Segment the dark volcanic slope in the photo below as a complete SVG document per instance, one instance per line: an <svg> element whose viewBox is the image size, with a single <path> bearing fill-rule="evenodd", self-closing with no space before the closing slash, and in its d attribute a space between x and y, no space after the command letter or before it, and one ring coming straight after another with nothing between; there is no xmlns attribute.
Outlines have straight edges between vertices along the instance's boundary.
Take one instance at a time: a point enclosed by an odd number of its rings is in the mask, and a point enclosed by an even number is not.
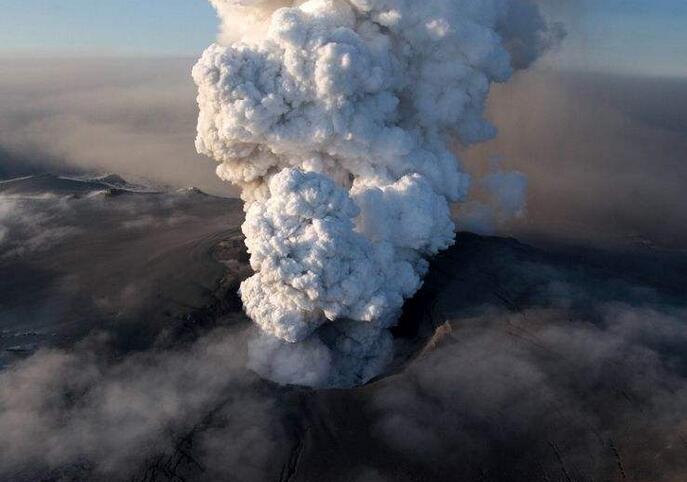
<svg viewBox="0 0 687 482"><path fill-rule="evenodd" d="M351 471L365 480L614 481L684 480L687 475L687 426L683 417L687 407L687 299L684 281L687 259L664 253L614 254L589 250L562 249L549 254L511 240L460 234L455 246L434 261L424 289L408 306L414 317L423 317L425 326L440 326L418 357L396 374L352 391L301 392L292 395L307 417L299 422L298 464L292 480L350 480Z"/></svg>
<svg viewBox="0 0 687 482"><path fill-rule="evenodd" d="M281 422L267 429L256 423L268 456L257 461L249 458L225 465L217 449L232 433L234 405L219 404L204 420L141 472L140 480L196 480L231 479L236 470L252 467L255 471L239 472L257 480L328 481L370 480L605 481L678 481L687 476L687 428L683 415L687 407L687 311L684 280L687 258L666 253L638 252L623 254L564 248L547 253L508 239L459 234L456 245L434 261L424 289L409 304L396 332L402 352L416 354L409 363L402 355L391 375L354 390L319 390L259 388L260 396L274 404L270 416Z"/></svg>
<svg viewBox="0 0 687 482"><path fill-rule="evenodd" d="M261 380L245 369L245 349L251 341L234 292L248 265L236 229L242 216L238 203L193 193L136 193L51 178L33 178L0 185L2 244L0 288L4 348L27 343L60 345L63 349L19 354L16 349L6 353L7 368L0 376L0 480L242 480L324 481L435 480L494 481L680 481L687 477L687 295L685 287L687 256L648 250L624 253L566 248L536 249L508 239L459 234L455 246L434 260L424 288L407 306L396 334L398 356L389 373L366 386L348 390L317 390L277 386ZM91 341L72 344L95 328L111 333L116 342Z"/></svg>
<svg viewBox="0 0 687 482"><path fill-rule="evenodd" d="M39 175L0 183L0 351L0 361L10 353L21 354L43 344L65 345L95 329L107 330L122 338L122 348L146 347L160 330L189 312L212 303L214 294L227 269L214 258L217 242L237 236L243 212L238 201L213 197L191 190L172 193L135 192L127 190L125 182L115 176L92 181L80 181L48 175ZM243 251L239 243L229 256L235 258Z"/></svg>

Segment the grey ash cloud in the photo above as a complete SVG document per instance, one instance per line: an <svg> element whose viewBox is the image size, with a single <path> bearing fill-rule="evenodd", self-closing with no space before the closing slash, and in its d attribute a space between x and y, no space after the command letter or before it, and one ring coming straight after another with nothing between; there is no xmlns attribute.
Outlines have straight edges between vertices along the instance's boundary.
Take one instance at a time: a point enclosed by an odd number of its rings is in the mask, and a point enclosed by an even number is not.
<svg viewBox="0 0 687 482"><path fill-rule="evenodd" d="M496 310L456 323L452 335L441 348L419 360L394 382L379 390L373 400L377 434L406 456L419 459L445 477L453 470L458 479L473 480L481 473L489 480L558 480L611 480L679 480L687 468L684 462L687 432L682 415L687 408L684 350L687 346L685 331L687 310L664 311L620 305L599 305L598 319L586 319L563 309L530 309L516 315Z"/></svg>
<svg viewBox="0 0 687 482"><path fill-rule="evenodd" d="M229 466L233 475L245 480L258 480L269 463L277 444L273 441L278 425L273 401L260 395L253 387L257 382L243 367L242 335L217 331L182 349L160 350L131 355L119 361L109 360L106 339L86 339L70 351L44 350L2 373L0 393L0 427L4 435L0 440L0 472L14 479L27 480L60 467L86 471L78 477L122 480L135 475L144 465L172 448L177 441L203 423L209 412L219 412L227 418L226 425L202 433L196 443L200 448L199 462L216 473Z"/></svg>
<svg viewBox="0 0 687 482"><path fill-rule="evenodd" d="M683 250L687 241L687 197L683 188L687 173L684 157L687 150L687 81L677 78L658 78L536 70L518 74L510 84L496 87L490 100L489 117L499 128L499 135L487 144L474 147L467 154L467 163L478 172L490 158L498 155L505 169L517 169L526 175L528 185L526 214L500 230L514 235L566 240L595 244L623 244L638 242Z"/></svg>

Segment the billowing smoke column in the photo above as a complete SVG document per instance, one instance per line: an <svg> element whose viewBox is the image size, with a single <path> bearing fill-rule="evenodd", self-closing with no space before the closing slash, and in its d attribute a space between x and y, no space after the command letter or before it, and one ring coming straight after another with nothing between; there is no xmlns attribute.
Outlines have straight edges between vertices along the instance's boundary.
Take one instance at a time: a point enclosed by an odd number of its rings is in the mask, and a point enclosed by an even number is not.
<svg viewBox="0 0 687 482"><path fill-rule="evenodd" d="M449 139L468 144L491 138L496 130L482 118L490 83L508 80L514 69L533 61L552 38L535 5L523 0L316 0L293 2L270 0L211 0L224 24L220 42L209 47L192 71L199 90L198 151L219 161L218 176L241 187L247 216L243 228L255 275L243 282L240 292L247 313L260 327L264 335L253 343L253 368L278 382L343 386L364 382L378 374L391 357L392 347L387 328L394 324L405 300L418 290L428 266L426 259L452 244L454 228L448 204L465 199L470 182L448 145Z"/></svg>

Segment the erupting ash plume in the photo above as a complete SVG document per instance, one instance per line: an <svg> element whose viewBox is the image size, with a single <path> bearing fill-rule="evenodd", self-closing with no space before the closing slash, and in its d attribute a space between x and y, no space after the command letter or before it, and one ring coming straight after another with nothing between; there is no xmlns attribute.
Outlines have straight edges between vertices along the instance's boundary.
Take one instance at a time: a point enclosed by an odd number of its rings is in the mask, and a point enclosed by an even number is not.
<svg viewBox="0 0 687 482"><path fill-rule="evenodd" d="M219 161L218 176L241 187L246 211L244 231L255 274L240 286L246 313L262 328L263 336L254 342L254 369L278 382L344 386L364 382L378 374L391 357L392 345L387 329L395 323L404 301L418 290L428 266L426 259L452 244L454 228L448 204L466 199L470 181L448 144L452 139L466 145L491 138L496 130L482 117L491 82L507 81L515 68L527 67L559 33L547 27L536 6L528 0L312 0L301 2L270 0L211 0L223 22L221 40L207 49L192 71L199 90L198 151Z"/></svg>

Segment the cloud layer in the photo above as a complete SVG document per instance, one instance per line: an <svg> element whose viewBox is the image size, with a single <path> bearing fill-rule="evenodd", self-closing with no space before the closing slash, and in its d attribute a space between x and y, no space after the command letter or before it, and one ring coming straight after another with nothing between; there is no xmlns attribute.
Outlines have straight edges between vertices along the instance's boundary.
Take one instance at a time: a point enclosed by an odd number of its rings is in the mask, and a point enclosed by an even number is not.
<svg viewBox="0 0 687 482"><path fill-rule="evenodd" d="M159 59L152 62L130 59L112 60L50 60L3 59L0 80L0 100L4 107L0 119L0 175L11 176L34 172L75 173L115 173L131 179L141 178L153 183L176 186L200 186L206 190L220 194L233 192L215 179L211 162L196 154L193 148L193 134L196 112L193 84L188 75L193 61L184 59Z"/></svg>

